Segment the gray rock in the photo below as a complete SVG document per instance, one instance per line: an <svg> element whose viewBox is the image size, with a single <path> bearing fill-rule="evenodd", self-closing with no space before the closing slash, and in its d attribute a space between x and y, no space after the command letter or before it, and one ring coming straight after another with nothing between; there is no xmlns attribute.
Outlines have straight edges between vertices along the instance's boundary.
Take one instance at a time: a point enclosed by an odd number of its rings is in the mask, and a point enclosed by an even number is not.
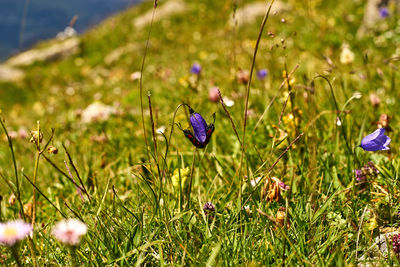
<svg viewBox="0 0 400 267"><path fill-rule="evenodd" d="M15 56L10 58L5 64L12 67L19 67L28 66L36 62L41 61L47 61L54 60L60 58L64 58L72 55L78 52L79 50L80 41L79 38L72 38L64 40L63 42L58 42L47 47L43 48L32 49L21 53Z"/></svg>

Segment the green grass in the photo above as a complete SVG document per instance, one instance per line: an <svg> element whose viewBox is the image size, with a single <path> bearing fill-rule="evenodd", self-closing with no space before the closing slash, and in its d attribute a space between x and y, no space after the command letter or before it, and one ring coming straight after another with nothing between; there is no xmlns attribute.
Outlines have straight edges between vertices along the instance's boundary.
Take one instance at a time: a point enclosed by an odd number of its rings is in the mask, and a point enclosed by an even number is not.
<svg viewBox="0 0 400 267"><path fill-rule="evenodd" d="M172 265L250 266L273 265L355 265L358 258L365 254L368 259L375 237L389 228L398 229L398 135L396 130L400 127L395 111L399 109L397 82L399 75L395 60L398 26L394 16L381 21L376 32L361 39L354 37L362 20L364 6L361 1L315 1L304 3L290 0L291 11L280 14L271 14L264 30L255 64L255 71L264 67L270 71L264 83L254 76L251 84L245 146L245 155L241 164L241 147L230 122L220 103L213 103L208 100L208 89L219 85L222 94L234 100L234 105L227 108L242 139L246 86L237 82L236 74L239 69L249 70L262 17L257 18L256 23L230 29L227 25L235 1L206 1L187 1L189 10L154 23L143 73L143 95L150 161L143 138L138 81L130 81L130 74L141 69L149 27L135 30L131 20L152 8L153 3L146 2L111 18L81 36L81 52L73 57L53 62L37 63L26 68L26 77L22 82L0 84L0 104L7 129L17 131L20 127L35 130L39 119L44 138L41 149L50 138L52 127L56 130L50 144L58 148L59 153L55 155L44 152L39 161L36 185L52 204L37 193L37 213L33 243L38 266L71 265L70 251L51 236L51 227L64 217L53 206L68 217L79 218L88 225L89 230L77 252L78 265L93 266ZM175 109L182 102L188 103L210 123L216 111L215 131L208 146L203 150L195 149L178 128L174 127L167 158L163 158L167 147L164 137L157 135L157 156L154 152L147 95L150 91L155 127L165 126L168 141ZM33 203L33 187L22 175L34 180L36 148L28 139L13 138L14 148L23 204ZM380 114L391 115L390 151L367 152L358 147L362 138L375 130ZM109 105L118 104L120 112L104 122L83 124L77 114L97 99ZM72 183L46 160L44 155L63 172L68 174L64 161L68 164L76 181L77 177L62 146L66 147L91 199L81 199ZM9 148L4 135L0 147L0 170L15 190L15 173ZM3 180L0 192L2 197L0 219L6 221L21 216L19 204L10 205L7 201L12 192ZM277 177L291 187L276 200L268 202L262 194L270 184L264 184L271 177ZM369 178L365 184L355 184L354 169L359 169L371 160L381 172L378 176ZM189 176L181 191L172 185L174 170L188 166L193 178L188 206ZM195 61L204 67L196 88L185 87L181 81L190 78L189 69ZM129 43L136 44L137 48L110 64L103 61L110 52ZM285 85L279 91L285 68L290 72L297 64L299 68L293 73L292 95L284 109L288 89ZM341 45L348 43L355 56L354 62L348 65L340 63ZM19 254L25 265L32 265L31 251L26 240L21 242ZM274 222L280 207L287 207L289 229ZM0 247L0 265L15 265L9 249ZM215 220L207 219L201 207L209 200L216 206ZM375 255L379 264L399 264L391 250L390 256ZM186 128L188 112L180 108L174 120ZM380 96L381 104L376 108L370 104L369 95L374 92ZM259 187L253 191L249 181L258 177L264 178ZM288 135L283 141L278 139L277 125ZM288 146L301 133L305 134L284 154ZM164 179L160 179L157 164L161 170L165 169ZM245 201L252 213L240 209ZM336 124L336 116L341 116L342 126ZM355 92L361 92L362 98L352 98ZM295 123L288 118L292 113L297 118ZM332 91L327 81L317 75L323 75L332 85ZM263 112L265 116L255 128ZM238 9L244 4L239 0ZM270 169L281 155L279 162Z"/></svg>

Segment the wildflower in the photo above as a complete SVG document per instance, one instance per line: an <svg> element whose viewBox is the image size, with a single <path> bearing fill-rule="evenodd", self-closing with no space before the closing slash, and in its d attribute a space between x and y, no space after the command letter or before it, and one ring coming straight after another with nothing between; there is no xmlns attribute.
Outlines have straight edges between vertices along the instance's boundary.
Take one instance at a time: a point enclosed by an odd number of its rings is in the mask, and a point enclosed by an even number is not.
<svg viewBox="0 0 400 267"><path fill-rule="evenodd" d="M212 102L218 102L220 98L219 97L219 87L215 86L209 89L209 100Z"/></svg>
<svg viewBox="0 0 400 267"><path fill-rule="evenodd" d="M386 114L381 114L379 118L379 121L377 123L377 127L380 128L384 128L388 130L389 132L390 128L389 124L390 120L390 117Z"/></svg>
<svg viewBox="0 0 400 267"><path fill-rule="evenodd" d="M9 205L12 206L15 204L16 200L16 196L13 194L11 194L8 200Z"/></svg>
<svg viewBox="0 0 400 267"><path fill-rule="evenodd" d="M16 131L12 130L13 131L9 131L8 134L11 139L16 139L18 137L18 133Z"/></svg>
<svg viewBox="0 0 400 267"><path fill-rule="evenodd" d="M360 145L363 149L367 151L371 151L388 150L389 148L388 146L391 140L388 136L384 135L385 129L386 128L380 128L363 138Z"/></svg>
<svg viewBox="0 0 400 267"><path fill-rule="evenodd" d="M13 220L15 221L11 221L4 223L0 223L0 244L7 246L13 246L19 241L23 239L28 235L32 233L32 226L29 224L21 220Z"/></svg>
<svg viewBox="0 0 400 267"><path fill-rule="evenodd" d="M272 178L267 179L263 190L262 193L263 198L265 198L267 202L270 202L279 201L279 200L281 196L281 191L285 191L289 189L291 189L286 184L277 178L276 177L272 177Z"/></svg>
<svg viewBox="0 0 400 267"><path fill-rule="evenodd" d="M275 220L276 224L280 227L283 227L286 215L286 208L284 207L280 207L277 212ZM291 227L290 226L290 222L288 218L287 223L287 228Z"/></svg>
<svg viewBox="0 0 400 267"><path fill-rule="evenodd" d="M23 207L23 211L25 215L26 216L30 218L32 217L33 211L33 207L32 203L26 203Z"/></svg>
<svg viewBox="0 0 400 267"><path fill-rule="evenodd" d="M175 169L171 178L173 186L177 189L179 190L179 174L180 176L181 184L181 188L184 189L186 185L187 179L190 172L190 171L189 167L185 167L187 168Z"/></svg>
<svg viewBox="0 0 400 267"><path fill-rule="evenodd" d="M131 81L139 80L141 76L141 72L139 71L135 71L137 72L133 72L130 76L131 77L129 77Z"/></svg>
<svg viewBox="0 0 400 267"><path fill-rule="evenodd" d="M394 251L397 257L399 257L400 255L400 234L394 234L392 240L393 251Z"/></svg>
<svg viewBox="0 0 400 267"><path fill-rule="evenodd" d="M83 123L89 123L93 122L106 121L109 117L117 112L115 108L111 106L106 105L100 102L96 101L84 109L81 114L81 119Z"/></svg>
<svg viewBox="0 0 400 267"><path fill-rule="evenodd" d="M166 128L165 126L160 126L160 127L156 129L156 132L159 134L163 134L165 132Z"/></svg>
<svg viewBox="0 0 400 267"><path fill-rule="evenodd" d="M58 222L54 227L52 230L52 235L61 242L66 245L75 246L79 245L80 241L81 241L81 237L87 233L87 225L82 222L76 219L66 219L68 220L63 220Z"/></svg>
<svg viewBox="0 0 400 267"><path fill-rule="evenodd" d="M252 180L250 180L250 183L252 187L253 187L257 186L260 181L262 177L258 177Z"/></svg>
<svg viewBox="0 0 400 267"><path fill-rule="evenodd" d="M372 162L369 162L360 169L358 169L354 170L355 176L357 181L360 182L368 180L366 179L374 177L379 174L379 171Z"/></svg>
<svg viewBox="0 0 400 267"><path fill-rule="evenodd" d="M389 10L387 7L381 7L379 10L380 17L383 19L388 17L390 15Z"/></svg>
<svg viewBox="0 0 400 267"><path fill-rule="evenodd" d="M282 74L282 78L286 78L284 79L288 78L289 79L285 81L285 83L286 87L291 86L293 86L296 81L295 77L287 77L288 75L286 71L287 70L283 70ZM287 95L287 92L286 93Z"/></svg>
<svg viewBox="0 0 400 267"><path fill-rule="evenodd" d="M227 97L223 97L223 100L226 106L228 107L232 107L234 105L234 101L231 99Z"/></svg>
<svg viewBox="0 0 400 267"><path fill-rule="evenodd" d="M212 204L212 202L206 202L203 207L203 209L205 216L212 220L214 218L213 214L214 215L216 208L215 210L215 205Z"/></svg>
<svg viewBox="0 0 400 267"><path fill-rule="evenodd" d="M252 213L252 211L249 205L245 205L243 208L248 215L251 215Z"/></svg>
<svg viewBox="0 0 400 267"><path fill-rule="evenodd" d="M280 188L281 189L284 191L286 191L291 188L283 182L277 178L275 177L270 178L275 181Z"/></svg>
<svg viewBox="0 0 400 267"><path fill-rule="evenodd" d="M381 101L379 96L375 93L371 93L369 96L371 104L375 107L378 107L380 105Z"/></svg>
<svg viewBox="0 0 400 267"><path fill-rule="evenodd" d="M258 71L257 74L257 78L260 80L264 80L268 74L268 70L264 69L262 69Z"/></svg>
<svg viewBox="0 0 400 267"><path fill-rule="evenodd" d="M215 113L213 114L214 122L208 125L204 119L200 114L195 112L191 107L189 107L190 117L190 122L192 126L194 134L194 136L190 130L184 130L180 127L179 123L178 125L184 133L187 138L191 141L193 145L199 148L203 148L207 145L211 138L213 131L214 131Z"/></svg>
<svg viewBox="0 0 400 267"><path fill-rule="evenodd" d="M20 127L22 128L19 128L18 132L18 136L22 139L26 139L28 137L28 133L26 129L24 127Z"/></svg>
<svg viewBox="0 0 400 267"><path fill-rule="evenodd" d="M358 169L354 170L354 171L356 178L356 180L359 182L364 181L366 180L366 176L363 172L362 170Z"/></svg>
<svg viewBox="0 0 400 267"><path fill-rule="evenodd" d="M39 140L39 143L41 143L43 139L43 135L42 132L35 131L31 131L31 137L30 142L35 143L37 143Z"/></svg>
<svg viewBox="0 0 400 267"><path fill-rule="evenodd" d="M248 70L239 70L236 75L237 81L242 84L247 84L249 80L249 77L250 75Z"/></svg>
<svg viewBox="0 0 400 267"><path fill-rule="evenodd" d="M199 75L201 73L202 69L201 65L197 63L193 64L190 70L190 71L192 74Z"/></svg>
<svg viewBox="0 0 400 267"><path fill-rule="evenodd" d="M57 148L53 146L49 146L47 149L48 153L51 154L58 154L58 149Z"/></svg>
<svg viewBox="0 0 400 267"><path fill-rule="evenodd" d="M349 64L353 62L355 57L353 52L352 52L347 44L345 44L344 46L343 44L342 50L340 56L340 62L343 64Z"/></svg>

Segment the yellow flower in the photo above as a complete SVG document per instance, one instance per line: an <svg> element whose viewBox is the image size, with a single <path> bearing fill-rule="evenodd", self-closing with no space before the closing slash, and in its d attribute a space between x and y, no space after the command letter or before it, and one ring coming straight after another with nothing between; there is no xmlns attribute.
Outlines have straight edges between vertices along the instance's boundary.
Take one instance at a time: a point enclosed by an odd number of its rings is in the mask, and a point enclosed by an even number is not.
<svg viewBox="0 0 400 267"><path fill-rule="evenodd" d="M184 76L186 77L180 77L178 80L179 84L186 88L190 86L189 85L188 77Z"/></svg>
<svg viewBox="0 0 400 267"><path fill-rule="evenodd" d="M288 88L289 84L291 86L293 86L296 81L295 77L291 76L290 76L288 80L288 81L285 82L285 83ZM286 78L287 74L286 70L283 70L282 75L283 78Z"/></svg>

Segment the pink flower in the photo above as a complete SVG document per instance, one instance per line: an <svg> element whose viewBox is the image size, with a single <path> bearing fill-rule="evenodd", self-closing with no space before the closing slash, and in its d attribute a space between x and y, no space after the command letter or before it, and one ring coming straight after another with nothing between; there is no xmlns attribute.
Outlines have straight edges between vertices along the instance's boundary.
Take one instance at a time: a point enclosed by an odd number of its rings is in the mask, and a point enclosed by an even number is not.
<svg viewBox="0 0 400 267"><path fill-rule="evenodd" d="M63 220L58 222L54 227L52 230L52 235L57 239L64 244L72 246L78 246L81 240L81 237L87 233L87 225L82 222L76 219L66 219L68 220Z"/></svg>
<svg viewBox="0 0 400 267"><path fill-rule="evenodd" d="M286 191L291 188L283 182L277 178L276 177L272 177L273 180L277 183L281 190Z"/></svg>
<svg viewBox="0 0 400 267"><path fill-rule="evenodd" d="M23 239L28 235L32 233L32 229L33 230L31 225L21 220L15 220L4 223L0 223L0 244L8 246L12 246L14 245L19 241Z"/></svg>
<svg viewBox="0 0 400 267"><path fill-rule="evenodd" d="M220 98L219 97L219 87L215 86L213 87L211 87L209 91L209 100L212 102L218 102Z"/></svg>

